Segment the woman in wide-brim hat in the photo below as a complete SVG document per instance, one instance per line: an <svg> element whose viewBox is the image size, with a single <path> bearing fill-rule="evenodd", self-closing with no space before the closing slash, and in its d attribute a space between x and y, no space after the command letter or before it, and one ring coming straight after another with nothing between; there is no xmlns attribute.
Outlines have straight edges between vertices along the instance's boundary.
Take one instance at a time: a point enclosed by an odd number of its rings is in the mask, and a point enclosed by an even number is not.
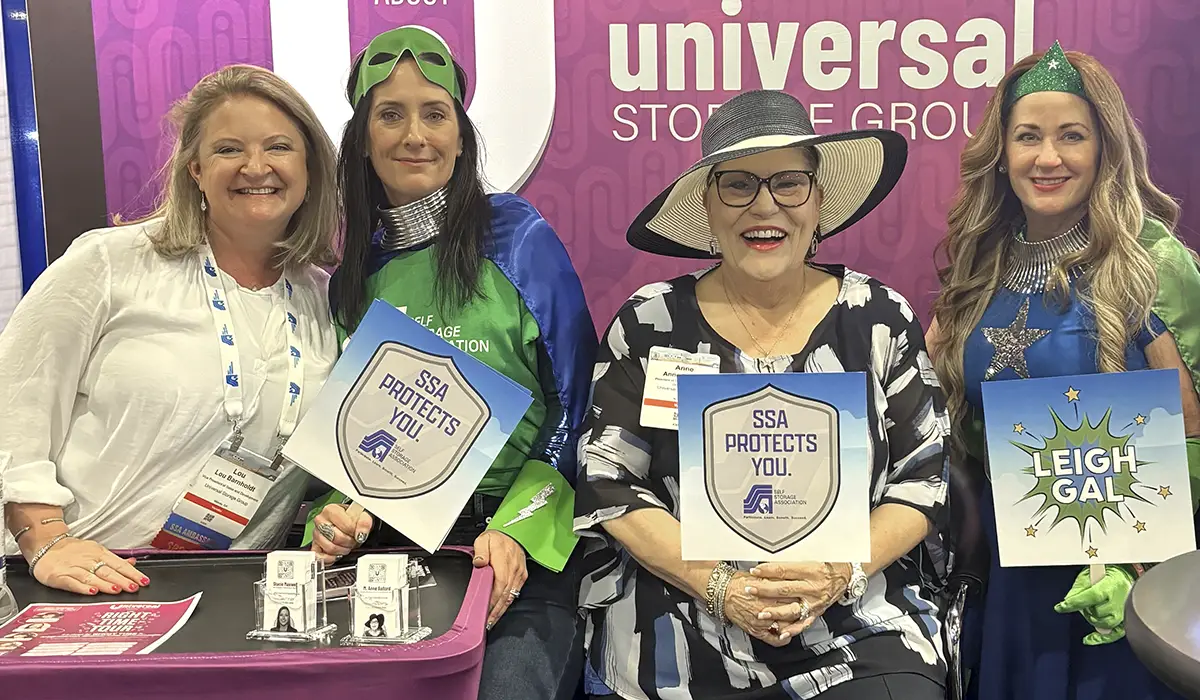
<svg viewBox="0 0 1200 700"><path fill-rule="evenodd" d="M932 379L920 324L901 295L859 272L811 261L821 240L841 232L868 214L894 187L906 161L906 141L893 131L865 131L816 135L803 105L782 91L754 91L737 96L714 113L702 132L703 157L649 204L629 229L628 240L639 249L664 255L720 258L713 267L641 288L618 312L601 346L581 453L586 474L577 489L575 529L590 540L589 570L580 602L589 610L588 691L628 698L659 698L671 687L682 697L919 699L944 697L945 667L938 630L931 554L921 543L941 525L946 497L942 446L947 426L943 398ZM725 373L862 372L866 374L871 470L871 560L856 564L684 561L681 556L678 439L670 418L642 411L651 348L673 348Z"/></svg>

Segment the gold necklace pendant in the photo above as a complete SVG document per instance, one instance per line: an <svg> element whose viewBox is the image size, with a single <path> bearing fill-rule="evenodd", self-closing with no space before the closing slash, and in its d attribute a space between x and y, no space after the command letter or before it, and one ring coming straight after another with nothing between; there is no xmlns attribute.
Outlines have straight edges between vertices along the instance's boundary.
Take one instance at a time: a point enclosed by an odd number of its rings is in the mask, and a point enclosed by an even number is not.
<svg viewBox="0 0 1200 700"><path fill-rule="evenodd" d="M738 309L738 305L731 298L723 274L721 280L723 292L736 317L764 359L770 358L775 348L788 331L800 306L799 301L794 305L785 323L780 330L769 350L764 349L756 336L749 328ZM805 275L799 297L802 299L806 291L807 283L807 276Z"/></svg>

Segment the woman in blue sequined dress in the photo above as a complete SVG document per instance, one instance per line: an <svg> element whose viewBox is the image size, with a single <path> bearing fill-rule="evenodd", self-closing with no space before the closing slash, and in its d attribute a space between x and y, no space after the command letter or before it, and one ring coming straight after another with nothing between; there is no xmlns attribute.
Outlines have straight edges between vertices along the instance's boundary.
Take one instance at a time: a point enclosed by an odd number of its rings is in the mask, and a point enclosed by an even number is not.
<svg viewBox="0 0 1200 700"><path fill-rule="evenodd" d="M941 247L948 259L927 340L957 428L957 454L975 468L985 468L981 382L1159 368L1178 369L1194 493L1196 485L1200 406L1195 389L1200 373L1200 325L1184 309L1189 295L1200 293L1200 277L1193 254L1173 234L1180 207L1149 180L1145 146L1116 83L1100 64L1082 53L1064 54L1057 43L1044 55L1023 59L1003 78L961 160L962 183L948 219L948 233ZM1000 568L991 488L982 489L980 511L993 556L985 596L968 607L963 661L972 669L967 697L989 700L1152 700L1177 698L1138 661L1123 636L1124 602L1141 565L1106 566L1104 578L1092 584L1086 566Z"/></svg>

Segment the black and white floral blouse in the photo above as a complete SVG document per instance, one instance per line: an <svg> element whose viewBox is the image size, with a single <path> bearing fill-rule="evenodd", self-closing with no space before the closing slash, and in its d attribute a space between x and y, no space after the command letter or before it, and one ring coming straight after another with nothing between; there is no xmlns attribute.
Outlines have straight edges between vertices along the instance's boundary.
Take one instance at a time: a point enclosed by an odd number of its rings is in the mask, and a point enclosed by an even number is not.
<svg viewBox="0 0 1200 700"><path fill-rule="evenodd" d="M842 280L838 299L799 354L760 359L748 357L709 327L700 311L694 288L706 270L642 288L624 304L605 335L594 374L593 407L579 448L585 473L577 487L575 528L587 549L581 604L588 609L588 691L598 694L613 692L624 698L810 698L840 682L886 673L917 673L944 685L946 674L935 593L944 575L940 537L936 531L920 547L870 579L867 593L852 606L833 605L790 645L777 649L751 638L735 625L723 626L705 612L705 604L648 572L598 526L639 508L661 508L679 517L678 433L642 427L639 420L649 349L655 345L720 356L723 373L825 372L862 371L867 375L872 509L884 503L902 504L923 513L940 528L948 495L942 443L950 431L943 398L926 352L921 325L904 297L873 279L839 266L819 266ZM736 567L746 571L758 562L736 562Z"/></svg>

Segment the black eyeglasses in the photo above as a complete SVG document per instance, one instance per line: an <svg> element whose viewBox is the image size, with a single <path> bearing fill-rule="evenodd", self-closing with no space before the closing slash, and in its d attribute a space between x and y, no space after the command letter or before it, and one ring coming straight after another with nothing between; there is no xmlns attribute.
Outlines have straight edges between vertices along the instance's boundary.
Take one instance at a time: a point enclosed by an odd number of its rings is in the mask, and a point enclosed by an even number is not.
<svg viewBox="0 0 1200 700"><path fill-rule="evenodd" d="M747 207L756 199L764 182L774 200L780 207L793 208L804 205L810 198L816 178L815 171L799 170L788 170L775 173L765 179L746 171L729 170L714 172L710 180L715 183L718 196L721 202L730 207Z"/></svg>

